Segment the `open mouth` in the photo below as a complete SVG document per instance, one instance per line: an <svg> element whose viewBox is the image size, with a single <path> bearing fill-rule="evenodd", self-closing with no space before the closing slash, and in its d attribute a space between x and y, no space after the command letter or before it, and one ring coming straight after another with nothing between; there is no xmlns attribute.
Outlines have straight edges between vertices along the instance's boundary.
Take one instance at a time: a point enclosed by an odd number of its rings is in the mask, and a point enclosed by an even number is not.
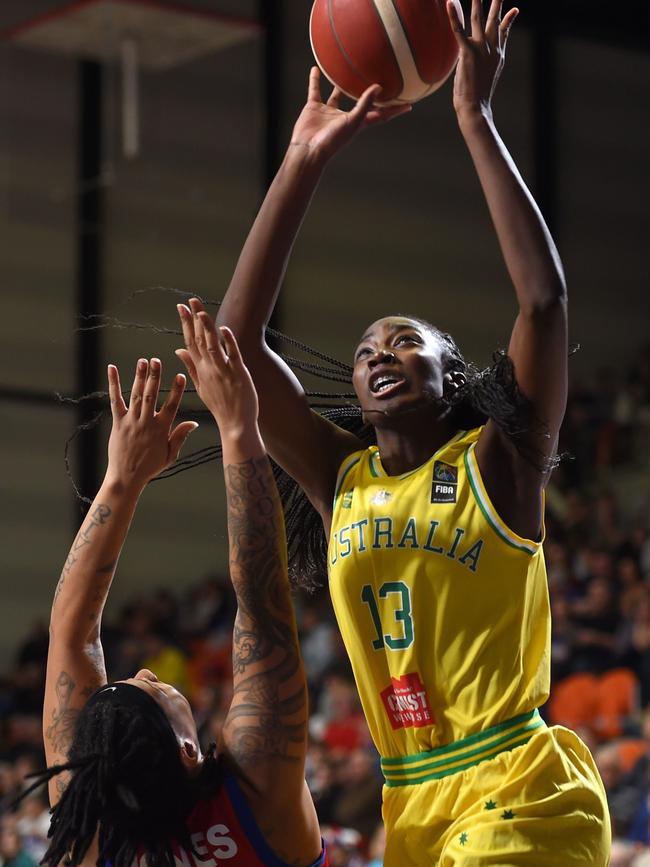
<svg viewBox="0 0 650 867"><path fill-rule="evenodd" d="M370 384L370 390L373 395L377 397L387 397L391 395L405 384L405 379L394 374L381 374L371 379Z"/></svg>

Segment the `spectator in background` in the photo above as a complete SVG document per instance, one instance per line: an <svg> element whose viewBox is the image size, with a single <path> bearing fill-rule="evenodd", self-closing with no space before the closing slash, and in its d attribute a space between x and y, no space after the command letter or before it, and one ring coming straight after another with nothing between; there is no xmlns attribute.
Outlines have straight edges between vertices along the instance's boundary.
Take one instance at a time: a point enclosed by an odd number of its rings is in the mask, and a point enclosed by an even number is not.
<svg viewBox="0 0 650 867"><path fill-rule="evenodd" d="M557 589L551 597L552 624L551 647L551 682L559 681L571 673L572 659L576 633L570 614L571 610L564 590Z"/></svg>
<svg viewBox="0 0 650 867"><path fill-rule="evenodd" d="M574 604L571 619L575 629L571 667L573 671L599 674L615 665L616 661L616 635L619 622L613 592L610 582L604 576L591 579L585 597Z"/></svg>
<svg viewBox="0 0 650 867"><path fill-rule="evenodd" d="M321 829L327 848L330 863L330 867L365 867L365 859L363 855L363 841L361 835L353 829L337 826L326 826Z"/></svg>
<svg viewBox="0 0 650 867"><path fill-rule="evenodd" d="M36 863L40 863L48 847L47 839L50 822L50 814L45 792L41 790L33 793L21 803L17 813L17 830L21 837L25 851Z"/></svg>
<svg viewBox="0 0 650 867"><path fill-rule="evenodd" d="M376 827L369 844L368 851L368 855L369 859L367 867L382 867L385 848L385 841L386 837L384 823L379 823Z"/></svg>
<svg viewBox="0 0 650 867"><path fill-rule="evenodd" d="M302 652L309 686L312 691L316 689L324 673L333 662L335 657L338 632L332 621L333 614L328 596L321 594L303 601L299 614L299 626Z"/></svg>
<svg viewBox="0 0 650 867"><path fill-rule="evenodd" d="M336 783L330 820L336 824L354 829L360 833L365 840L369 840L376 826L377 818L381 813L383 778L380 773L378 755L374 749L356 748L337 763L335 774Z"/></svg>
<svg viewBox="0 0 650 867"><path fill-rule="evenodd" d="M619 611L623 620L631 620L634 616L635 612L642 603L647 593L647 589L643 584L637 559L630 555L624 555L616 562L616 577L619 593Z"/></svg>
<svg viewBox="0 0 650 867"><path fill-rule="evenodd" d="M222 640L229 643L231 638L232 621L236 610L236 600L228 576L217 574L206 578L188 591L181 605L179 619L179 626L181 633L187 641L195 641L201 639L210 640L217 644Z"/></svg>
<svg viewBox="0 0 650 867"><path fill-rule="evenodd" d="M648 591L640 601L635 611L631 622L630 641L632 649L636 655L637 663L637 672L640 678L641 690L641 702L644 707L650 702L650 591Z"/></svg>
<svg viewBox="0 0 650 867"><path fill-rule="evenodd" d="M151 671L162 681L171 685L184 694L189 692L190 683L186 656L183 651L169 640L164 627L158 624L143 638L144 655L141 660L140 667Z"/></svg>
<svg viewBox="0 0 650 867"><path fill-rule="evenodd" d="M319 703L318 713L314 730L316 736L321 738L335 758L344 757L356 748L366 746L371 743L369 734L354 681L346 663L332 670L326 675Z"/></svg>
<svg viewBox="0 0 650 867"><path fill-rule="evenodd" d="M0 826L0 859L2 863L2 867L38 867L37 862L26 851L14 820L9 817L5 817Z"/></svg>

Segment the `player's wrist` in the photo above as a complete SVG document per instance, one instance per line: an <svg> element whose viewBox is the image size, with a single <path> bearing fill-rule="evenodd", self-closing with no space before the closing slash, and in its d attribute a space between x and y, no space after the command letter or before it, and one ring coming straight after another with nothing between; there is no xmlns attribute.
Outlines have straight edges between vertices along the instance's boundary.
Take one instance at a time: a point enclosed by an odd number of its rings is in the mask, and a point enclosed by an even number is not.
<svg viewBox="0 0 650 867"><path fill-rule="evenodd" d="M266 456L266 450L257 423L234 422L228 425L220 426L220 435L223 452L223 460L224 466L253 459L258 459Z"/></svg>
<svg viewBox="0 0 650 867"><path fill-rule="evenodd" d="M321 148L304 141L294 135L289 144L280 171L296 181L317 183L329 160L330 156Z"/></svg>
<svg viewBox="0 0 650 867"><path fill-rule="evenodd" d="M493 123L492 107L488 104L480 102L467 102L455 106L457 120L462 133L465 134L475 132L488 127Z"/></svg>
<svg viewBox="0 0 650 867"><path fill-rule="evenodd" d="M138 474L129 473L109 464L104 477L100 490L105 498L110 497L111 499L128 501L137 500L146 486L148 479L140 478Z"/></svg>

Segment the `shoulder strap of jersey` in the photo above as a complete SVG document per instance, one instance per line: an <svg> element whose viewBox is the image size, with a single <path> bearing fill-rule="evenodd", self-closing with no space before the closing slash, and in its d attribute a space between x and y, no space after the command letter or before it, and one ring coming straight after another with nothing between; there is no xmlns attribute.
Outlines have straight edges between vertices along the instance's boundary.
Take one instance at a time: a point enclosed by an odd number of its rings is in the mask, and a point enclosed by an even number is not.
<svg viewBox="0 0 650 867"><path fill-rule="evenodd" d="M337 500L347 477L350 473L360 462L370 449L365 449L349 454L342 462L338 471L333 503L333 509L335 509Z"/></svg>

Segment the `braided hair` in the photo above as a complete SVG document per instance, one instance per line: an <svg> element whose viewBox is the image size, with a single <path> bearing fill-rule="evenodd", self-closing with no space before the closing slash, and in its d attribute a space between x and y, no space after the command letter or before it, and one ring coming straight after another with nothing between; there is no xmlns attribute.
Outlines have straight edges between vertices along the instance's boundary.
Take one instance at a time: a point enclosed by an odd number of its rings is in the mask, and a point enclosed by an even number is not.
<svg viewBox="0 0 650 867"><path fill-rule="evenodd" d="M52 813L49 835L50 843L41 863L53 867L63 863L72 867L81 863L94 840L98 836L98 867L131 867L139 854L144 853L148 867L175 867L172 841L191 852L193 848L186 821L197 801L215 794L220 785L221 769L213 745L206 755L198 773L193 778L183 765L176 737L164 712L156 702L141 689L130 684L118 683L94 692L79 715L67 762L49 768L40 774L26 793L65 772L70 776Z"/></svg>
<svg viewBox="0 0 650 867"><path fill-rule="evenodd" d="M452 336L440 330L427 321L407 313L405 317L417 323L431 332L440 340L443 348L443 373L458 372L464 375L464 384L451 395L442 399L448 406L448 422L458 430L470 430L485 424L490 418L510 437L522 455L542 472L549 472L558 462L558 457L548 458L530 447L523 436L533 430L543 430L543 425L535 417L532 405L518 388L512 361L504 350L494 352L492 365L482 369L466 361ZM327 570L327 543L321 518L300 487L282 468L275 466L274 472L284 509L288 545L290 577L293 583L311 591L326 582ZM344 406L321 410L321 415L358 437L364 447L376 444L376 435L373 426L364 422L360 407Z"/></svg>
<svg viewBox="0 0 650 867"><path fill-rule="evenodd" d="M547 436L545 425L535 417L532 405L518 389L512 361L502 348L494 353L491 365L482 369L466 361L452 336L418 316L400 314L422 326L438 337L443 347L443 372L461 372L465 383L451 395L442 398L448 405L447 420L459 430L469 430L485 424L491 418L508 436L525 459L543 473L549 473L559 462L559 456L548 457L532 448L527 434L533 431ZM354 434L364 447L377 443L374 427L364 422L357 398L351 389L353 368L350 364L328 355L278 331L267 328L266 333L278 353L292 369L314 376L324 381L349 385L348 392L305 391L311 407L331 422ZM293 586L312 591L326 583L326 540L320 516L294 480L280 467L272 462L274 474L284 509L289 558L289 576ZM161 474L159 480L221 457L221 446L215 446L186 455ZM149 329L155 332L182 336L181 331L149 324L129 323L101 315L87 317L86 330L107 327ZM66 444L66 466L68 447L77 433L99 421L101 412L85 425L80 425ZM104 392L84 396L70 402L88 401L93 402L106 397ZM179 290L156 286L156 290L190 297ZM202 299L206 306L218 307L220 302ZM305 355L309 360L295 357L295 350ZM291 355L284 350L283 346L291 347ZM149 290L138 290L132 297ZM91 502L76 490L80 498Z"/></svg>

